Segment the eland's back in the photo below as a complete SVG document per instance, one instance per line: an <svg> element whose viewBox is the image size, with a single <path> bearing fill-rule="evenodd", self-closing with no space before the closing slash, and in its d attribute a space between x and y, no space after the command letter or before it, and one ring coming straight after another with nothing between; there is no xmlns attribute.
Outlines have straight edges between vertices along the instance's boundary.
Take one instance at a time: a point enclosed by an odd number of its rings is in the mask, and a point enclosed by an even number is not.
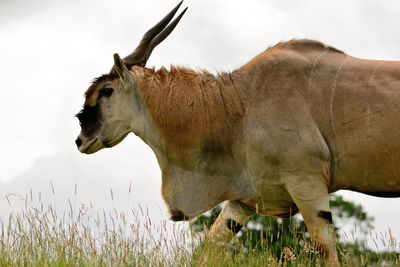
<svg viewBox="0 0 400 267"><path fill-rule="evenodd" d="M330 161L329 192L341 189L348 189L377 196L400 197L400 127L398 122L400 114L400 61L382 61L354 58L336 49L311 40L293 40L288 42L281 43L267 50L238 70L239 76L250 99L251 107L259 112L282 114L281 126L291 120L299 120L287 127L295 125L301 129L306 124L312 124L317 128L329 149ZM269 110L265 110L265 105L274 106ZM270 100L281 103L275 106ZM300 117L297 112L305 113Z"/></svg>

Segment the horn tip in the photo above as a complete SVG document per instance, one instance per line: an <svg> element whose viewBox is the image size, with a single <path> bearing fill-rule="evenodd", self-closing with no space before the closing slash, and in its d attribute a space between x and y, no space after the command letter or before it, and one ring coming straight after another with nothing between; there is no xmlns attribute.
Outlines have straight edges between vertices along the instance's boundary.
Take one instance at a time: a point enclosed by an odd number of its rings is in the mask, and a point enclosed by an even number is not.
<svg viewBox="0 0 400 267"><path fill-rule="evenodd" d="M182 4L184 0L181 0L178 4L174 9L177 9L175 10L179 9L179 8Z"/></svg>

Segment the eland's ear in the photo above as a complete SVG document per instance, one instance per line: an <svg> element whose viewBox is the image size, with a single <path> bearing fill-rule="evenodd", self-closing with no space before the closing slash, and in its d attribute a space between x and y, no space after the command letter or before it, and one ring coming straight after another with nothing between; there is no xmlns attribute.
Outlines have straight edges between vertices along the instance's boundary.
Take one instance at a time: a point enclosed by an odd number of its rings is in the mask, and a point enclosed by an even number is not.
<svg viewBox="0 0 400 267"><path fill-rule="evenodd" d="M113 73L118 74L119 77L124 80L127 81L131 78L131 75L128 69L121 58L120 57L116 52L114 55L114 65L111 70L110 73Z"/></svg>

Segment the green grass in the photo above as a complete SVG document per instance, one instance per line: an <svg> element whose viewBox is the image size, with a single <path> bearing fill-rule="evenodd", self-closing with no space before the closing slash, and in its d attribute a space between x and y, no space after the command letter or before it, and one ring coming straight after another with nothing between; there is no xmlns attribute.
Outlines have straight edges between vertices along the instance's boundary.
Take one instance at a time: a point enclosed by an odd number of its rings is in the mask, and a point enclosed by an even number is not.
<svg viewBox="0 0 400 267"><path fill-rule="evenodd" d="M70 204L70 210L59 215L53 206L41 203L35 204L26 200L23 209L17 209L9 214L8 218L0 218L0 266L7 266L319 266L321 262L318 252L312 249L305 240L298 240L303 247L300 251L289 247L283 247L279 258L273 256L267 247L262 250L249 250L236 240L227 248L221 248L211 244L199 243L197 234L192 236L188 227L168 227L165 222L155 223L148 217L147 212L140 208L127 211L110 210L98 212L94 211L92 207L83 205L75 212ZM340 251L342 261L345 266L400 266L400 258L397 253L378 254L371 252L362 253L351 247L341 246Z"/></svg>
<svg viewBox="0 0 400 267"><path fill-rule="evenodd" d="M191 238L183 227L169 227L164 223L153 223L145 210L140 208L136 210L120 211L116 209L98 212L91 207L82 204L78 210L74 211L73 205L69 202L69 210L59 215L54 207L40 203L36 204L25 199L24 207L10 213L8 218L0 218L0 266L174 266L175 264L184 265L189 261L190 256L187 242Z"/></svg>

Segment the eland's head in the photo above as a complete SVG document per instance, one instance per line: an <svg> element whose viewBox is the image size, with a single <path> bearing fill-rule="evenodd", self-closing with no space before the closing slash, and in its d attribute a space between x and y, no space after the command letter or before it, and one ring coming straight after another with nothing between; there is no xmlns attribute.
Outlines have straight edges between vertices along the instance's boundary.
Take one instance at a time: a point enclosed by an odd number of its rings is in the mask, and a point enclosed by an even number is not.
<svg viewBox="0 0 400 267"><path fill-rule="evenodd" d="M137 130L142 121L143 114L140 100L137 94L138 84L134 74L130 71L132 67L137 66L144 67L154 48L160 43L170 34L186 11L187 7L169 24L182 3L181 1L177 6L152 28L146 32L136 49L129 55L122 60L118 54L114 54L114 64L110 72L95 79L85 94L86 97L83 109L77 114L81 127L81 132L75 142L80 152L89 154L94 153L103 148L111 147L119 143L131 132L137 133Z"/></svg>

